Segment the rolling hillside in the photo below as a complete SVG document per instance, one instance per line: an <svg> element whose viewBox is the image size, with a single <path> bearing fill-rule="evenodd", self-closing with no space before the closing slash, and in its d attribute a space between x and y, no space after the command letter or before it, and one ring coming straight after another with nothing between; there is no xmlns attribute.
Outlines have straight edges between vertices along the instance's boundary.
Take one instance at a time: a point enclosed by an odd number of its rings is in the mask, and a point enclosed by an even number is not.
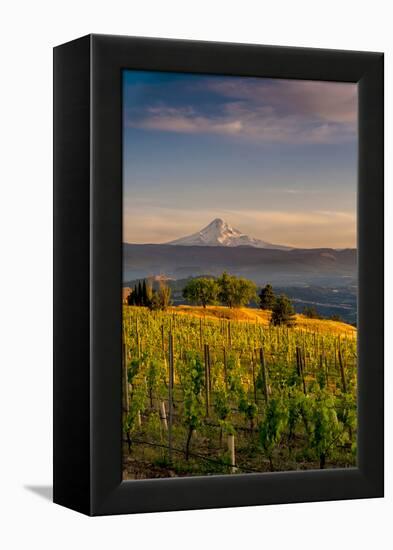
<svg viewBox="0 0 393 550"><path fill-rule="evenodd" d="M240 322L254 322L267 327L269 324L271 312L264 310L248 308L231 308L220 306L208 306L204 308L200 306L191 306L183 305L169 308L169 312L181 315L189 315L209 319L223 319L232 320ZM296 329L314 332L339 335L356 336L357 331L355 327L346 323L328 320L310 319L300 314L296 314Z"/></svg>

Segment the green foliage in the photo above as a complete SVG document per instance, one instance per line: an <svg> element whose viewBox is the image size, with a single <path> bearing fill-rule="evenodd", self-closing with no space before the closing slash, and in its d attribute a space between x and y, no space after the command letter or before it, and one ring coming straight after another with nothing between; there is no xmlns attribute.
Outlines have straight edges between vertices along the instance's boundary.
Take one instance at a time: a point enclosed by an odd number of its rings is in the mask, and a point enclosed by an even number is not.
<svg viewBox="0 0 393 550"><path fill-rule="evenodd" d="M280 398L271 398L267 405L264 418L259 426L259 432L260 442L270 461L271 469L273 469L272 454L274 447L278 444L287 425L287 412L285 406Z"/></svg>
<svg viewBox="0 0 393 550"><path fill-rule="evenodd" d="M261 289L261 291L259 295L260 304L260 308L264 310L270 310L273 308L275 301L275 296L272 285L271 284L267 284L266 286Z"/></svg>
<svg viewBox="0 0 393 550"><path fill-rule="evenodd" d="M245 393L243 393L238 402L238 406L239 412L244 413L245 419L251 423L252 428L254 420L256 418L258 410L256 403L248 399Z"/></svg>
<svg viewBox="0 0 393 550"><path fill-rule="evenodd" d="M271 319L271 324L274 326L286 325L287 326L293 326L295 323L295 312L292 304L288 297L283 294L277 297L273 307Z"/></svg>
<svg viewBox="0 0 393 550"><path fill-rule="evenodd" d="M356 400L356 396L354 393L350 393L346 392L348 393L343 393L339 396L336 397L337 405L337 417L340 422L351 432L356 430L357 414Z"/></svg>
<svg viewBox="0 0 393 550"><path fill-rule="evenodd" d="M139 359L133 359L130 363L129 368L128 366L127 371L128 383L132 385L135 376L138 374L142 361Z"/></svg>
<svg viewBox="0 0 393 550"><path fill-rule="evenodd" d="M215 391L213 401L214 410L219 420L224 421L228 416L230 412L229 399L229 395L227 391L223 388L219 388L219 389Z"/></svg>
<svg viewBox="0 0 393 550"><path fill-rule="evenodd" d="M220 470L219 464L202 461L191 453L191 443L197 453L224 460L227 452L223 434L236 435L236 463L246 468L265 470L268 457L271 469L293 469L299 460L304 468L315 468L318 461L322 469L327 464L341 466L356 464L356 339L349 335L339 341L345 367L347 393L340 392L340 368L337 360L338 336L334 334L318 333L272 325L267 328L256 323L217 320L206 317L201 320L191 315L176 315L160 310L150 311L146 308L124 308L123 322L128 361L129 412L123 416L123 426L132 454L144 449L145 459L153 464L157 458L167 456L167 450L151 446L144 448L133 442L133 433L148 441L166 445L168 436L156 408L156 403L168 400L168 349L170 332L173 339L175 382L172 433L173 448L184 449L184 454L173 452L170 468L176 471L173 461L177 461L179 474L214 473ZM211 391L209 415L206 419L204 343L209 346ZM305 359L305 375L307 379L307 396L303 392L302 379L296 368L296 347L301 349ZM259 348L263 348L269 388L267 404L264 398L263 374L259 362ZM258 435L251 427L258 426Z"/></svg>
<svg viewBox="0 0 393 550"><path fill-rule="evenodd" d="M241 307L249 304L252 300L256 300L256 285L251 281L241 277L237 277L224 272L217 280L219 288L219 298L222 303L230 308L235 307Z"/></svg>
<svg viewBox="0 0 393 550"><path fill-rule="evenodd" d="M191 303L201 305L205 308L208 305L216 304L218 298L219 288L217 282L212 278L197 278L189 281L183 289L183 297Z"/></svg>
<svg viewBox="0 0 393 550"><path fill-rule="evenodd" d="M123 429L124 433L131 433L138 428L137 420L140 414L145 410L146 394L146 385L141 379L134 387L131 397L130 402L130 406L129 411L126 416L123 422Z"/></svg>
<svg viewBox="0 0 393 550"><path fill-rule="evenodd" d="M194 429L198 426L201 420L203 413L202 393L204 378L204 366L199 356L195 354L188 354L188 360L189 368L183 372L183 378L184 408L184 422L189 428Z"/></svg>
<svg viewBox="0 0 393 550"><path fill-rule="evenodd" d="M224 433L227 435L235 435L236 433L236 431L233 425L233 423L227 420L220 420L220 425L223 432Z"/></svg>
<svg viewBox="0 0 393 550"><path fill-rule="evenodd" d="M154 311L159 311L157 310L165 311L171 304L171 289L164 281L160 281L158 290L152 290L151 298L150 301L149 308Z"/></svg>
<svg viewBox="0 0 393 550"><path fill-rule="evenodd" d="M310 418L311 422L311 436L308 443L315 453L320 462L320 468L324 468L327 456L333 445L339 442L344 442L347 434L344 431L342 423L338 419L335 407L335 398L325 390L322 390L313 396Z"/></svg>

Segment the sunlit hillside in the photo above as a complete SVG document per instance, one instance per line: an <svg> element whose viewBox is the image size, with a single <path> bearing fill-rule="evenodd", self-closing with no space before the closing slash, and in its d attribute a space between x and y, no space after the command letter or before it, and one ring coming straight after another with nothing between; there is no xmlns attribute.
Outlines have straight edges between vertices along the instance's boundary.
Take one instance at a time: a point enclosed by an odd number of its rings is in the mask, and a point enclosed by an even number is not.
<svg viewBox="0 0 393 550"><path fill-rule="evenodd" d="M268 327L270 320L271 312L264 310L248 308L231 308L220 306L208 306L204 308L200 306L191 306L181 305L168 309L173 313L181 315L190 315L210 319L223 319L248 322L255 322ZM300 314L296 314L296 328L300 330L306 330L308 331L351 336L356 336L357 331L355 327L342 322L328 320L312 319L308 318Z"/></svg>

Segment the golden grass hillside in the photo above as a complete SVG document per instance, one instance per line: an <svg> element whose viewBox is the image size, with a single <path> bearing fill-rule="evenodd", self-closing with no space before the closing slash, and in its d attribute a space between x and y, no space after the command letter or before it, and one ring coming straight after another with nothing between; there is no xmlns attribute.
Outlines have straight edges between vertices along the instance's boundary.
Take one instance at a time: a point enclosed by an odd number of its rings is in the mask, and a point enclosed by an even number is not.
<svg viewBox="0 0 393 550"><path fill-rule="evenodd" d="M268 326L270 321L271 312L264 310L248 308L231 308L220 306L208 306L204 308L200 306L194 306L180 305L171 307L167 310L172 313L180 315L189 315L200 318L213 319L217 320L224 319L240 322L255 322L264 326ZM296 314L296 324L295 328L299 330L306 330L312 332L352 336L356 337L357 329L351 325L341 322L329 320L310 319L300 314Z"/></svg>

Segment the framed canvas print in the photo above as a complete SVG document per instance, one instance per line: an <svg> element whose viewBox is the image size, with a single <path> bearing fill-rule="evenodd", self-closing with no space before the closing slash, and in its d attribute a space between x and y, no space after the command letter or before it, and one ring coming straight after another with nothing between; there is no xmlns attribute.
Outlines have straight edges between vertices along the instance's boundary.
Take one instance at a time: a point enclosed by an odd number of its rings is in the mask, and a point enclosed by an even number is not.
<svg viewBox="0 0 393 550"><path fill-rule="evenodd" d="M97 515L375 497L383 496L383 54L373 53L90 35L54 48L54 502L90 515Z"/></svg>

